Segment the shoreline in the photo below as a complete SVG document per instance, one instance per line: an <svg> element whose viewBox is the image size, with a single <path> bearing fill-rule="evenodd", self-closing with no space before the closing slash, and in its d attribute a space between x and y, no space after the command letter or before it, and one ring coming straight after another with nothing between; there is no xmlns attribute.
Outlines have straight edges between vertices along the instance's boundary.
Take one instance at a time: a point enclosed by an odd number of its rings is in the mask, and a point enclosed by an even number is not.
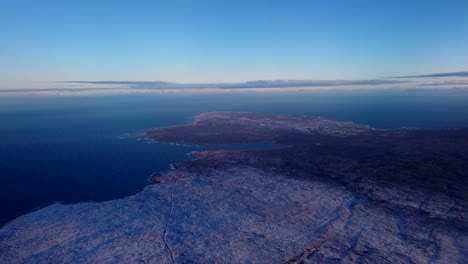
<svg viewBox="0 0 468 264"><path fill-rule="evenodd" d="M149 184L136 194L104 202L55 204L16 219L0 230L0 251L5 250L4 262L23 260L40 261L53 254L64 260L99 261L108 256L129 260L168 263L174 258L179 262L243 262L247 260L263 263L282 261L319 263L331 258L347 263L362 261L377 263L384 259L395 264L407 260L415 262L429 262L435 259L445 263L454 263L463 258L463 245L458 243L468 238L463 232L466 217L465 182L458 176L468 154L466 129L440 130L378 130L352 123L307 117L246 113L210 113L200 126L182 126L175 128L160 128L148 134L158 141L191 142L198 144L215 144L224 139L226 144L235 145L239 142L278 142L292 147L266 150L252 149L190 151L184 155L193 159L172 165L174 169L149 174L155 184Z"/></svg>

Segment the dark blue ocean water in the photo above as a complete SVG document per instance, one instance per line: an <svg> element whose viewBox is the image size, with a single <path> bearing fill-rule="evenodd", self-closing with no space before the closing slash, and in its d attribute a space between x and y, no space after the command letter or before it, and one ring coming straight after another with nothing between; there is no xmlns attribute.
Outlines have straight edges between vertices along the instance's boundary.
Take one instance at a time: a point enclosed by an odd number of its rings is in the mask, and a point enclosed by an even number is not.
<svg viewBox="0 0 468 264"><path fill-rule="evenodd" d="M276 113L316 115L344 121L352 121L380 128L394 128L403 126L420 127L455 127L468 126L468 93L454 92L359 91L355 92L319 92L297 93L236 93L193 95L182 94L162 95L70 96L36 96L0 97L0 225L20 215L55 201L73 202L88 201L103 201L123 197L134 193L146 185L150 174L156 171L168 170L170 164L190 158L187 153L204 147L173 145L148 141L132 135L150 128L191 122L194 115L208 111L247 111ZM252 146L230 146L230 148L251 148L269 146L260 144Z"/></svg>

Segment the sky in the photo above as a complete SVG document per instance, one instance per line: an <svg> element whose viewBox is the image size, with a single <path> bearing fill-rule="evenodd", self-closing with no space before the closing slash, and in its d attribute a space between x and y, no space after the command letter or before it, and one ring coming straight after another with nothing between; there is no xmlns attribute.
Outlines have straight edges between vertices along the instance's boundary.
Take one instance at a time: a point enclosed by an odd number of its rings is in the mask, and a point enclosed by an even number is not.
<svg viewBox="0 0 468 264"><path fill-rule="evenodd" d="M82 87L75 83L60 83L70 81L87 82L110 81L199 83L235 83L259 80L372 80L387 77L420 75L468 71L468 0L421 1L329 0L324 1L298 0L272 1L246 0L143 1L104 0L98 1L0 0L0 90L69 87Z"/></svg>

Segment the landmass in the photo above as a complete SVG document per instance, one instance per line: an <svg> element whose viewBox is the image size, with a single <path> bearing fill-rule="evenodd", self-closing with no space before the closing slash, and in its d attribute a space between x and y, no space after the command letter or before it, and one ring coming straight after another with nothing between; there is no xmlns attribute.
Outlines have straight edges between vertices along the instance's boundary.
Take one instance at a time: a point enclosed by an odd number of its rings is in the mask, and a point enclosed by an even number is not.
<svg viewBox="0 0 468 264"><path fill-rule="evenodd" d="M17 218L0 229L0 263L106 263L110 262L175 263L466 263L468 256L467 213L468 129L427 129L405 128L390 130L377 129L349 122L341 122L317 117L251 113L212 112L196 116L192 124L152 129L145 132L143 136L159 141L188 144L229 144L269 142L285 146L281 148L254 150L221 150L193 152L194 160L176 164L175 169L153 175L153 183L135 195L111 201L97 203L55 204Z"/></svg>

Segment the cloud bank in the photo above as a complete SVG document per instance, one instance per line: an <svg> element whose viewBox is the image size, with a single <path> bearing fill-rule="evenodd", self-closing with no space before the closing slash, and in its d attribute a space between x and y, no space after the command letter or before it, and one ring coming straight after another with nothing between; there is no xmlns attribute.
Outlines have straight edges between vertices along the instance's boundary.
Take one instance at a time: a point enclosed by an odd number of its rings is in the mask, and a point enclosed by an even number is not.
<svg viewBox="0 0 468 264"><path fill-rule="evenodd" d="M159 81L131 81L99 80L95 81L83 80L57 81L48 83L53 87L48 88L30 89L0 89L0 95L65 95L110 94L132 94L155 93L219 93L240 91L273 92L291 92L331 90L391 89L427 91L435 89L440 90L447 90L454 89L458 92L468 90L468 71L462 72L438 73L419 75L413 75L390 77L373 79L351 80L259 80L243 82L193 83L183 83Z"/></svg>
<svg viewBox="0 0 468 264"><path fill-rule="evenodd" d="M439 73L430 74L420 75L414 75L402 76L392 77L395 78L429 78L436 77L434 78L441 77L468 77L468 71L463 71L465 72L457 72Z"/></svg>
<svg viewBox="0 0 468 264"><path fill-rule="evenodd" d="M461 81L451 80L449 81L434 82L428 83L424 83L418 85L420 86L468 86L468 81Z"/></svg>
<svg viewBox="0 0 468 264"><path fill-rule="evenodd" d="M306 87L323 87L346 86L350 86L361 85L365 86L372 85L382 85L407 83L410 81L389 79L375 79L371 80L259 80L246 82L232 83L180 83L156 81L68 81L56 82L54 83L73 84L116 85L122 86L133 89L202 89L207 88L230 89L240 89L263 88L283 88Z"/></svg>

